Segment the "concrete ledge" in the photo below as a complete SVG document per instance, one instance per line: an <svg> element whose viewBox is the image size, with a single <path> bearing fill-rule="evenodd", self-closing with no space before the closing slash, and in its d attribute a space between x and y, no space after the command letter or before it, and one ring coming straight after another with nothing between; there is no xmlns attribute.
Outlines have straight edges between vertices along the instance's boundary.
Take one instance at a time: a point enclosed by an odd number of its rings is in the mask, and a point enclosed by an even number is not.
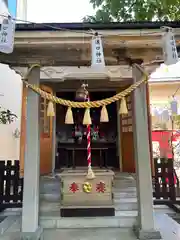
<svg viewBox="0 0 180 240"><path fill-rule="evenodd" d="M25 233L21 232L20 236L20 240L43 240L43 229L39 227L36 231L37 232L33 232Z"/></svg>
<svg viewBox="0 0 180 240"><path fill-rule="evenodd" d="M136 224L133 228L133 230L137 238L137 239L142 240L149 240L149 239L151 240L162 239L160 231L156 230L157 229L148 230L144 230L140 229Z"/></svg>

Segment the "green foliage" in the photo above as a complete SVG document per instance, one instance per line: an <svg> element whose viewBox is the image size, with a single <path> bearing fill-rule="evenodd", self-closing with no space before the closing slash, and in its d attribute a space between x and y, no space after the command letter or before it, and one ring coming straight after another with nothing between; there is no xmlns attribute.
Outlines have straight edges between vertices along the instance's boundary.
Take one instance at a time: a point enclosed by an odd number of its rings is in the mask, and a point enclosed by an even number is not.
<svg viewBox="0 0 180 240"><path fill-rule="evenodd" d="M176 117L175 115L173 119L175 124L178 129L180 129L180 115L176 115Z"/></svg>
<svg viewBox="0 0 180 240"><path fill-rule="evenodd" d="M7 110L1 110L1 106L0 109L0 124L9 124L13 122L17 117L16 115L12 113L9 109Z"/></svg>
<svg viewBox="0 0 180 240"><path fill-rule="evenodd" d="M84 17L83 21L98 22L109 22L116 21L120 22L125 21L164 21L168 20L172 21L176 20L180 20L180 10L179 12L180 4L180 0L90 0L90 2L96 10L95 16L88 16Z"/></svg>

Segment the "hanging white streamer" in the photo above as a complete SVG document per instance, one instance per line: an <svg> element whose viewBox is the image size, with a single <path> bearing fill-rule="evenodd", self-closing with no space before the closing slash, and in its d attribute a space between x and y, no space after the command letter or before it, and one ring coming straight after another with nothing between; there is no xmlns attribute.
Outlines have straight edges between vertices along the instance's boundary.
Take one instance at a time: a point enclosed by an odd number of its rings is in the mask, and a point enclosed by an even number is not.
<svg viewBox="0 0 180 240"><path fill-rule="evenodd" d="M170 106L171 112L174 116L175 115L178 113L178 102L174 97L171 102L170 100Z"/></svg>
<svg viewBox="0 0 180 240"><path fill-rule="evenodd" d="M14 44L15 30L15 21L9 16L5 17L3 17L2 24L1 23L0 40L0 52L8 54L12 53L14 48Z"/></svg>
<svg viewBox="0 0 180 240"><path fill-rule="evenodd" d="M101 37L97 35L95 35L94 37L93 35L92 42L92 56L91 67L98 69L101 69L105 67L105 63L103 49Z"/></svg>
<svg viewBox="0 0 180 240"><path fill-rule="evenodd" d="M177 51L176 44L174 36L173 29L169 27L164 27L162 28L164 33L163 32L162 42L163 54L164 58L164 62L167 66L168 65L174 64L178 62L178 55Z"/></svg>
<svg viewBox="0 0 180 240"><path fill-rule="evenodd" d="M161 114L162 116L162 122L168 122L170 118L169 114L169 110L168 109L164 109Z"/></svg>

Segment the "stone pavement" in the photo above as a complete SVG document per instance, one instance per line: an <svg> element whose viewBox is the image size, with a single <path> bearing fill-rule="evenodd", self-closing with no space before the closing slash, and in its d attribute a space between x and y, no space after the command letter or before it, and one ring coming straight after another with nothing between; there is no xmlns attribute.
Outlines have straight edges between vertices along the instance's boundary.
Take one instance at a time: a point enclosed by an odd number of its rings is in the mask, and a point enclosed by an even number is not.
<svg viewBox="0 0 180 240"><path fill-rule="evenodd" d="M180 224L179 224L166 214L155 214L155 222L156 226L160 229L161 235L163 239L164 240L180 240Z"/></svg>
<svg viewBox="0 0 180 240"><path fill-rule="evenodd" d="M135 240L136 238L133 233L131 229L115 228L103 228L99 229L70 229L66 230L60 229L51 229L53 230L48 229L44 230L44 240L48 240L52 239L55 240L59 240L60 238L64 240ZM177 223L171 218L166 214L155 214L155 220L156 226L160 231L162 236L162 240L180 240L180 225Z"/></svg>
<svg viewBox="0 0 180 240"><path fill-rule="evenodd" d="M136 238L134 234L131 229L115 228L103 228L99 229L71 229L67 230L59 229L51 229L53 230L48 229L44 230L44 240L48 240L52 239L55 240L59 240L60 238L64 240L135 240ZM180 225L177 223L171 218L166 214L155 214L155 218L156 226L160 231L162 235L162 240L180 240Z"/></svg>
<svg viewBox="0 0 180 240"><path fill-rule="evenodd" d="M49 239L57 240L61 239L66 240L134 240L136 239L133 233L128 229L108 228L104 228L106 229L85 229L79 230L81 229L77 229L71 230L73 229L65 230L44 230L44 240L51 240Z"/></svg>
<svg viewBox="0 0 180 240"><path fill-rule="evenodd" d="M44 229L43 240L57 240L61 239L66 240L135 240L136 238L134 234L130 228L95 228L87 229ZM180 225L176 222L170 217L166 214L155 214L155 218L156 228L160 230L163 240L180 240ZM20 216L15 219L15 215L9 220L13 220L13 224L12 221L8 225L6 222L6 230L4 227L4 234L1 235L2 231L0 234L0 240L19 240L20 232L19 224Z"/></svg>

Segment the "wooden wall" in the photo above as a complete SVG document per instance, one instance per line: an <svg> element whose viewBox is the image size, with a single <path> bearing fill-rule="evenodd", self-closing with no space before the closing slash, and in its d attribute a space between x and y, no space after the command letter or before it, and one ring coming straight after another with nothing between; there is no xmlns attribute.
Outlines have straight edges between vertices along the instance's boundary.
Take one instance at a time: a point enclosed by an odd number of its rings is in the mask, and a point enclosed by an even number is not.
<svg viewBox="0 0 180 240"><path fill-rule="evenodd" d="M40 173L43 174L47 174L51 172L52 170L52 140L53 132L52 123L53 119L48 117L47 116L47 107L48 101L44 99L40 98L40 103L39 101L40 107ZM26 137L26 105L27 93L27 89L24 85L23 88L22 105L21 122L21 126L20 147L20 170L22 177L24 173L24 157L25 153ZM50 93L53 92L51 88L45 86L41 86L42 89Z"/></svg>

